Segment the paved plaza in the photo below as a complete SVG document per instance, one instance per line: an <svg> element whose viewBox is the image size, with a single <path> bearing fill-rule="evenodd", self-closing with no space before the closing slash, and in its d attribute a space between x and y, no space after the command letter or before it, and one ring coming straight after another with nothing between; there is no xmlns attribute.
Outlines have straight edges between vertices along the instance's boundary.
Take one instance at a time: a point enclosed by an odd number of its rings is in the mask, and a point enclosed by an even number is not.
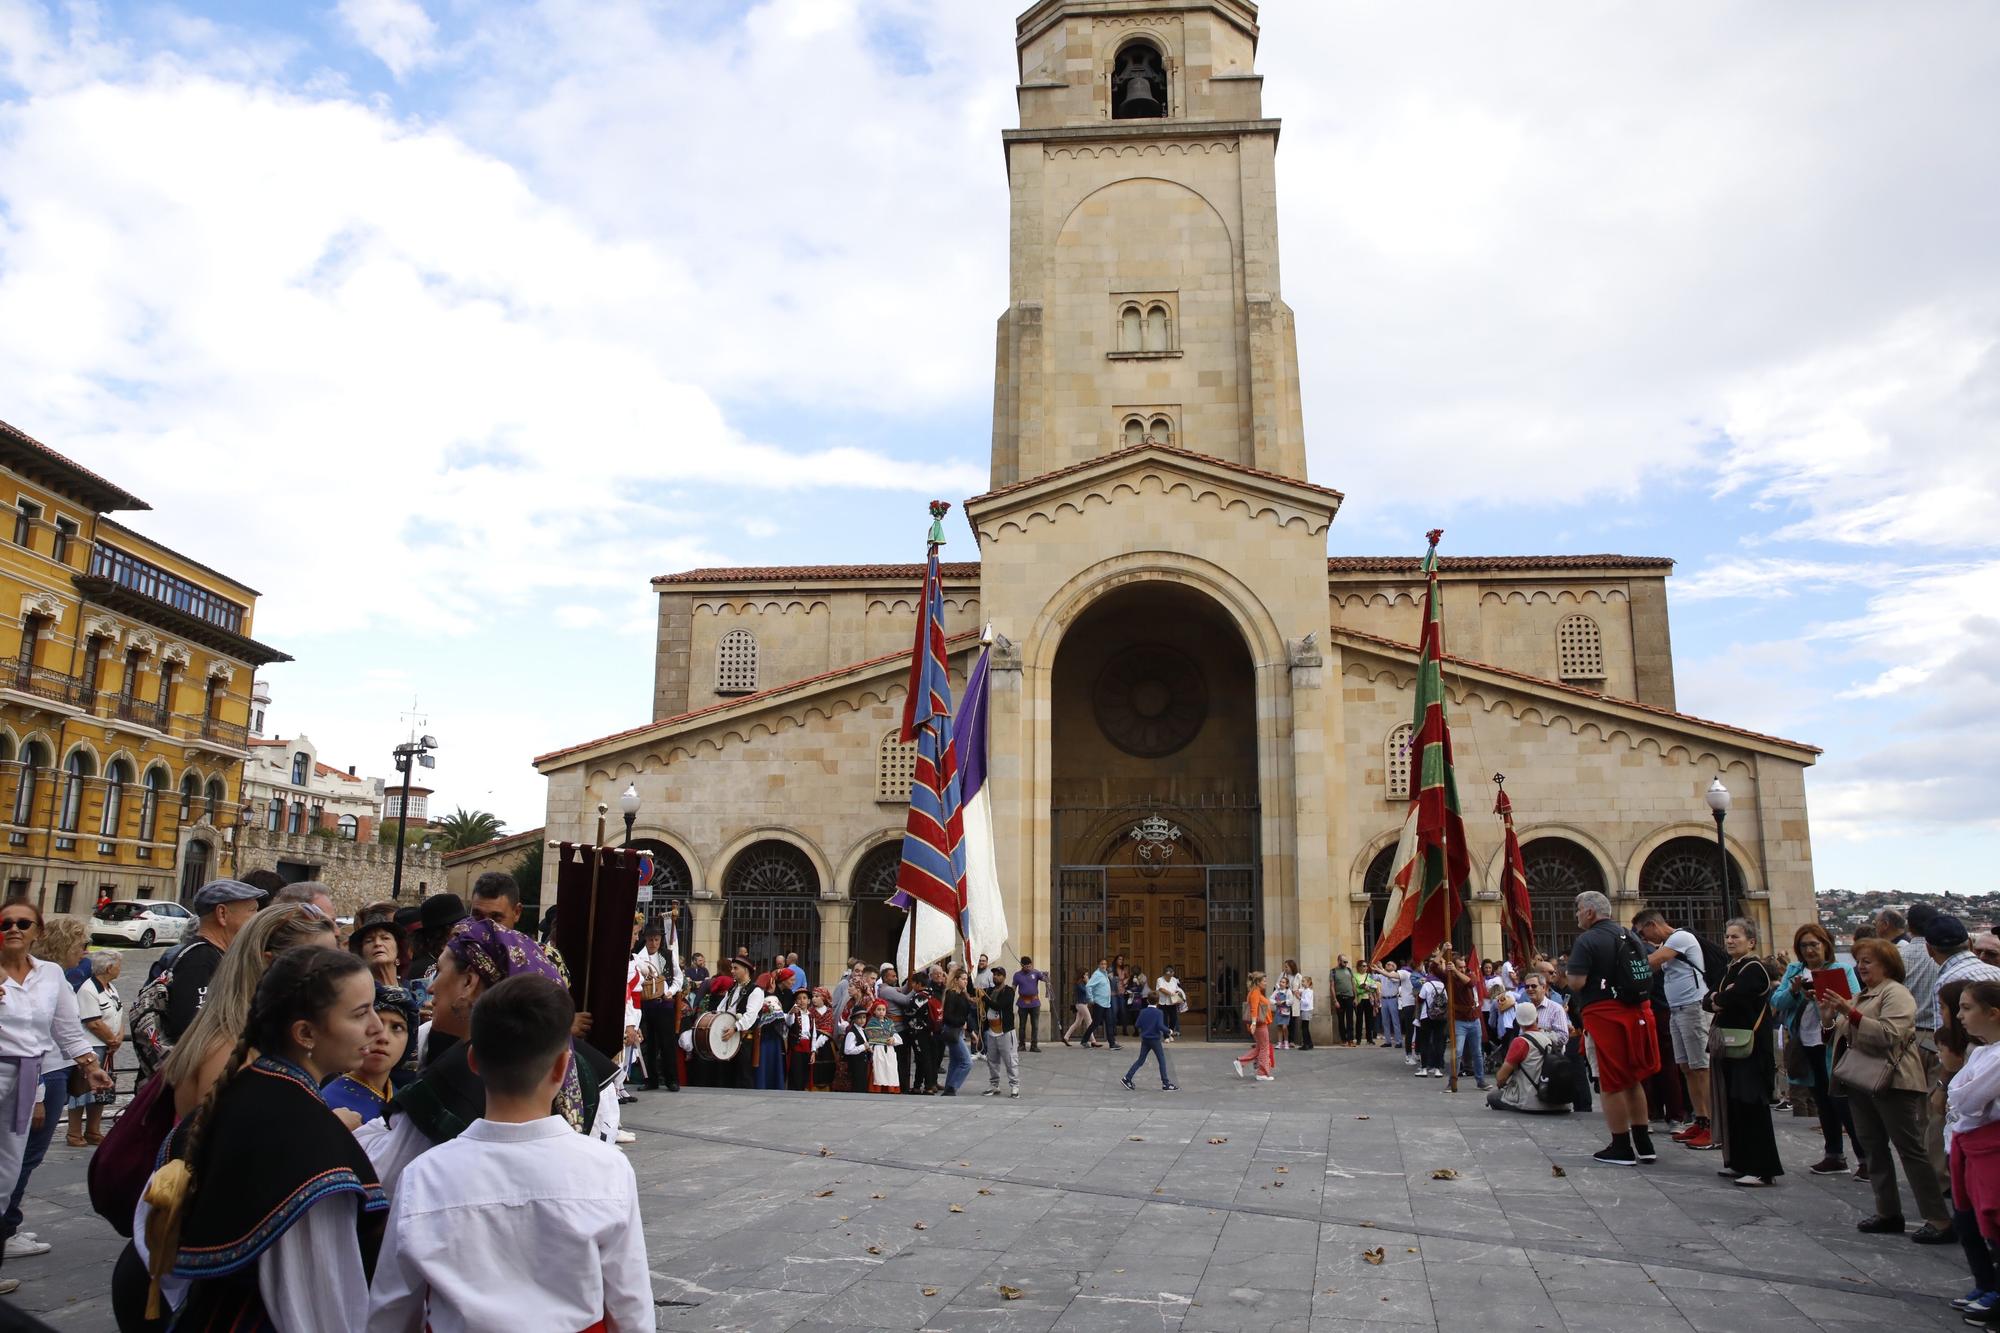
<svg viewBox="0 0 2000 1333"><path fill-rule="evenodd" d="M1962 1328L1944 1299L1968 1286L1958 1251L1856 1234L1867 1186L1805 1174L1818 1146L1813 1121L1778 1118L1788 1174L1774 1190L1741 1190L1716 1177L1717 1156L1666 1145L1656 1167L1613 1169L1588 1160L1604 1138L1598 1117L1531 1118L1488 1111L1468 1079L1455 1097L1381 1050L1282 1052L1275 1084L1236 1080L1226 1068L1233 1049L1185 1042L1171 1051L1180 1093L1118 1086L1129 1055L1052 1047L1025 1059L1021 1100L696 1092L644 1094L626 1112L639 1141L627 1150L640 1178L662 1330L1226 1330L1461 1327L1589 1331ZM28 1223L57 1249L4 1267L24 1282L15 1299L60 1329L111 1330L105 1287L117 1240L86 1204L82 1154L57 1141L29 1196ZM983 1062L967 1090L985 1087Z"/></svg>

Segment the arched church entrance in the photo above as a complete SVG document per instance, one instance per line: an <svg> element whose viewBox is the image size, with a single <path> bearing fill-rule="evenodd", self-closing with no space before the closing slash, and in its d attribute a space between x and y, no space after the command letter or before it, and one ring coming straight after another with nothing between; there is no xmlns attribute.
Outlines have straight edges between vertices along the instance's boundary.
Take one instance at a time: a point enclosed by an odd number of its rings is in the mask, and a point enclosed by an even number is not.
<svg viewBox="0 0 2000 1333"><path fill-rule="evenodd" d="M670 844L656 838L635 838L628 845L647 853L652 863L652 875L642 883L641 912L646 916L648 929L658 924L676 942L683 958L693 949L691 905L692 897L692 875L684 857Z"/></svg>
<svg viewBox="0 0 2000 1333"><path fill-rule="evenodd" d="M1536 947L1553 959L1567 959L1578 933L1575 922L1575 899L1587 890L1611 894L1602 869L1595 857L1580 844L1559 836L1536 837L1522 847L1523 866L1528 887Z"/></svg>
<svg viewBox="0 0 2000 1333"><path fill-rule="evenodd" d="M1639 878L1640 898L1646 907L1661 910L1672 924L1720 942L1729 916L1728 903L1744 904L1746 888L1742 870L1733 855L1727 857L1728 886L1723 885L1723 853L1709 839L1692 836L1670 838L1647 857Z"/></svg>
<svg viewBox="0 0 2000 1333"><path fill-rule="evenodd" d="M1247 973L1262 967L1255 680L1248 648L1228 615L1205 595L1177 583L1132 584L1098 600L1067 630L1055 659L1052 683L1052 861L1056 868L1054 991L1066 997L1080 973L1121 952L1150 979L1171 966L1189 993L1183 1030L1213 1036L1240 1032L1240 991Z"/></svg>
<svg viewBox="0 0 2000 1333"><path fill-rule="evenodd" d="M901 860L902 843L899 839L877 846L864 855L854 871L850 884L851 911L848 952L874 967L896 958L895 952L906 918L905 913L888 905L887 899L894 893Z"/></svg>

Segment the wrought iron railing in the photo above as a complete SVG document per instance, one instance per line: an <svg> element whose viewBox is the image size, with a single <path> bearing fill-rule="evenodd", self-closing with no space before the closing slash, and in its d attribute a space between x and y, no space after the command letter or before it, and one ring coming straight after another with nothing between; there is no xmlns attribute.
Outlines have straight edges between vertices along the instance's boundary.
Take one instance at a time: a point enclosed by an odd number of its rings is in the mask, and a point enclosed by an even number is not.
<svg viewBox="0 0 2000 1333"><path fill-rule="evenodd" d="M12 659L0 659L0 682L9 688L66 704L79 704L83 695L83 686L77 677L35 665L28 659L17 657Z"/></svg>

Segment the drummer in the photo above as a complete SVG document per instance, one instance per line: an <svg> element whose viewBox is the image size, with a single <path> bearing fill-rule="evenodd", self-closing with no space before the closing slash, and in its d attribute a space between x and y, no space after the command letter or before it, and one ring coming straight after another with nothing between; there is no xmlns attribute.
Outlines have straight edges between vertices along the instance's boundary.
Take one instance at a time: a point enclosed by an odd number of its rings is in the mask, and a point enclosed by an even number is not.
<svg viewBox="0 0 2000 1333"><path fill-rule="evenodd" d="M741 1039L734 1053L727 1076L717 1071L717 1085L748 1089L753 1087L759 1043L755 1039L755 1025L763 1007L764 991L753 981L752 962L748 957L738 956L728 960L733 976L732 985L717 1007L717 1012L730 1014L735 1020Z"/></svg>

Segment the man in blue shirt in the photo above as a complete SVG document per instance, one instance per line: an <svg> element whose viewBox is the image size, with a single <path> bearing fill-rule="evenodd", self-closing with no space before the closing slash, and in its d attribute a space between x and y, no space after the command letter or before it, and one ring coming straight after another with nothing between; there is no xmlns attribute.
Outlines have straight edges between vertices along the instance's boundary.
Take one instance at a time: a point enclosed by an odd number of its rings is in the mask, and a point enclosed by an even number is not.
<svg viewBox="0 0 2000 1333"><path fill-rule="evenodd" d="M1150 995L1138 1000L1135 1027L1140 1039L1140 1052L1122 1080L1126 1088L1135 1090L1133 1078L1151 1054L1158 1062L1163 1090L1178 1090L1169 1075L1164 1050L1165 1018Z"/></svg>
<svg viewBox="0 0 2000 1333"><path fill-rule="evenodd" d="M1101 958L1097 968L1087 982L1093 1018L1093 1036L1100 1030L1104 1032L1110 1049L1120 1049L1116 1039L1116 1032L1111 1023L1112 982L1109 971L1108 960Z"/></svg>
<svg viewBox="0 0 2000 1333"><path fill-rule="evenodd" d="M1039 988L1049 979L1046 971L1033 968L1031 956L1022 955L1019 969L1013 974L1012 984L1016 993L1019 1028L1026 1033L1027 1053L1039 1053L1039 1014L1042 1004Z"/></svg>

